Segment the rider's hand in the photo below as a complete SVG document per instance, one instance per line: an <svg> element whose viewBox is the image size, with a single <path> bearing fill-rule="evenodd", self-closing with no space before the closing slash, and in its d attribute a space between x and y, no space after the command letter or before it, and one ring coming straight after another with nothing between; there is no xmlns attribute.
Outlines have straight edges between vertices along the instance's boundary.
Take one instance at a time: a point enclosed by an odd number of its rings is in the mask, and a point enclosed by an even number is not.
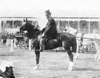
<svg viewBox="0 0 100 78"><path fill-rule="evenodd" d="M38 36L39 41L43 36L44 38L44 32L43 34Z"/></svg>

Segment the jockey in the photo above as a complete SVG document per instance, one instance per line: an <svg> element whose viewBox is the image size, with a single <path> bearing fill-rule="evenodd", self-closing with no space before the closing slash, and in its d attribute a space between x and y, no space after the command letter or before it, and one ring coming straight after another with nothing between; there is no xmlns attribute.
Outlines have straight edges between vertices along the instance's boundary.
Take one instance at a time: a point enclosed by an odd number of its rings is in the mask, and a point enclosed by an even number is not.
<svg viewBox="0 0 100 78"><path fill-rule="evenodd" d="M41 44L40 50L42 51L45 47L44 43L46 39L48 41L49 40L58 38L57 37L57 28L55 20L51 17L51 12L48 10L45 11L46 17L48 21L45 28L43 28L42 33L42 37L40 41L40 46ZM41 40L42 40L42 41L41 42Z"/></svg>

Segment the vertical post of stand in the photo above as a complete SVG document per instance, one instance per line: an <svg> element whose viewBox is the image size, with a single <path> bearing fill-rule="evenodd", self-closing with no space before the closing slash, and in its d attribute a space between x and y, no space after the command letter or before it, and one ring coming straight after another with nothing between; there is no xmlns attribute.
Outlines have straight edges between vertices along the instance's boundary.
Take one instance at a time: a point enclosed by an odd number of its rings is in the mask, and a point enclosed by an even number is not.
<svg viewBox="0 0 100 78"><path fill-rule="evenodd" d="M88 33L92 32L91 31L90 27L91 23L89 19L88 29Z"/></svg>
<svg viewBox="0 0 100 78"><path fill-rule="evenodd" d="M60 30L60 20L58 20L57 31L59 34L60 32L59 33Z"/></svg>
<svg viewBox="0 0 100 78"><path fill-rule="evenodd" d="M14 48L13 39L11 39L11 43L10 52L14 52Z"/></svg>
<svg viewBox="0 0 100 78"><path fill-rule="evenodd" d="M14 39L14 48L17 48L16 42L17 42L15 38Z"/></svg>
<svg viewBox="0 0 100 78"><path fill-rule="evenodd" d="M9 46L10 44L10 39L8 38L7 37L6 46Z"/></svg>
<svg viewBox="0 0 100 78"><path fill-rule="evenodd" d="M1 24L1 20L0 22L0 34L2 30Z"/></svg>
<svg viewBox="0 0 100 78"><path fill-rule="evenodd" d="M78 22L78 32L80 32L80 20L76 21Z"/></svg>
<svg viewBox="0 0 100 78"><path fill-rule="evenodd" d="M31 39L29 39L29 50L31 50Z"/></svg>

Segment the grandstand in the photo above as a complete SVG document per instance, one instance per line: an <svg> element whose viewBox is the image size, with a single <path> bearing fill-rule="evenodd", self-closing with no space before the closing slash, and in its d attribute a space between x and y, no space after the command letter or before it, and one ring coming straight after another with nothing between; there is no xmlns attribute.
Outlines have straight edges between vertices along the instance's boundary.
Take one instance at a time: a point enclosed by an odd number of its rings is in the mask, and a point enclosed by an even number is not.
<svg viewBox="0 0 100 78"><path fill-rule="evenodd" d="M16 28L21 26L23 22L23 19L26 18L27 18L30 23L34 25L38 22L37 21L36 17L0 17L0 32L4 32L6 30L4 29Z"/></svg>
<svg viewBox="0 0 100 78"><path fill-rule="evenodd" d="M76 29L80 32L87 33L93 33L93 30L96 29L100 29L100 18L98 17L54 17L54 18L56 21L58 28L58 32L63 32L66 27L67 26L68 26L72 27ZM36 17L0 17L0 32L3 32L5 28L13 28L20 27L22 24L24 18L28 18L29 22L34 25L36 25L38 21Z"/></svg>
<svg viewBox="0 0 100 78"><path fill-rule="evenodd" d="M80 32L87 33L93 33L93 30L96 29L100 29L100 18L98 17L54 17L56 21L58 26L59 32L63 32L63 30L67 27L65 26L69 26L72 27L76 29Z"/></svg>

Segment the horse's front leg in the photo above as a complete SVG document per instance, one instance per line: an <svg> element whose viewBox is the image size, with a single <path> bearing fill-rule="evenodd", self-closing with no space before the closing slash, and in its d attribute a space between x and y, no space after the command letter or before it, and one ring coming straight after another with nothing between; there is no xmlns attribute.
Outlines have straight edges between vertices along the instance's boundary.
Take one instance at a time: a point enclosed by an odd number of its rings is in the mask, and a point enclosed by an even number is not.
<svg viewBox="0 0 100 78"><path fill-rule="evenodd" d="M35 50L36 61L36 65L34 69L36 70L39 69L39 65L40 55L40 51L36 49Z"/></svg>
<svg viewBox="0 0 100 78"><path fill-rule="evenodd" d="M67 52L69 57L70 62L69 63L68 70L71 71L73 67L73 56L72 51L68 50Z"/></svg>

